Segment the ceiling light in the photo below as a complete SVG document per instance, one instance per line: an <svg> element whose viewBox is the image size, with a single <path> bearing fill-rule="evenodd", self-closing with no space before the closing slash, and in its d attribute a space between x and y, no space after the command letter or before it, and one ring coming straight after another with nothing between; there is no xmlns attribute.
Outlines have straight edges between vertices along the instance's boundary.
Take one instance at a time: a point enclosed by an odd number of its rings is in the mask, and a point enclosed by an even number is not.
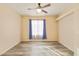
<svg viewBox="0 0 79 59"><path fill-rule="evenodd" d="M39 14L42 10L41 9L37 9L37 11Z"/></svg>

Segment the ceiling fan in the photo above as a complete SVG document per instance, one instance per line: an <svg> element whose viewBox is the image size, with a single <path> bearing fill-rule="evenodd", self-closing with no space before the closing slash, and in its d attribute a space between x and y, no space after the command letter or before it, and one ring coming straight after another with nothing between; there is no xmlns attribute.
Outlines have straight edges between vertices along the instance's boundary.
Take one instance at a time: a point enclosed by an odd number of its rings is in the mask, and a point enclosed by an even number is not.
<svg viewBox="0 0 79 59"><path fill-rule="evenodd" d="M26 10L32 10L36 9L38 13L39 12L40 14L40 12L49 13L47 11L43 10L43 8L50 7L52 5L50 3L46 5L42 6L41 7L41 3L36 4L39 5L35 8L29 8Z"/></svg>

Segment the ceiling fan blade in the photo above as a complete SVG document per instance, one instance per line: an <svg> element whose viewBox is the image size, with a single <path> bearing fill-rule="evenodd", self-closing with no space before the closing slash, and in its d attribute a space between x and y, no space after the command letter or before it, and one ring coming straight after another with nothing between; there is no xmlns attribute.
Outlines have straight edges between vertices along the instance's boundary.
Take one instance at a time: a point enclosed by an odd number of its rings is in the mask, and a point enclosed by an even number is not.
<svg viewBox="0 0 79 59"><path fill-rule="evenodd" d="M35 8L27 8L27 10L33 10L37 8Z"/></svg>
<svg viewBox="0 0 79 59"><path fill-rule="evenodd" d="M42 12L47 13L49 13L47 11L43 10L42 11Z"/></svg>
<svg viewBox="0 0 79 59"><path fill-rule="evenodd" d="M50 2L49 4L46 5L40 8L43 8L51 6Z"/></svg>

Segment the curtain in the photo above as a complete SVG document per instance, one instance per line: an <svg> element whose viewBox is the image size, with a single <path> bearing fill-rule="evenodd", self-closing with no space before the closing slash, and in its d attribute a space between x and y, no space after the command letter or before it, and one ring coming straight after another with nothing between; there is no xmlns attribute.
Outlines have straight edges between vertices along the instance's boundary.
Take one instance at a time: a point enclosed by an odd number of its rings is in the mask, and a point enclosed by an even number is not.
<svg viewBox="0 0 79 59"><path fill-rule="evenodd" d="M43 38L41 39L46 39L47 38L46 33L46 20L44 18L43 23Z"/></svg>
<svg viewBox="0 0 79 59"><path fill-rule="evenodd" d="M29 39L32 39L32 20L30 18L29 23Z"/></svg>

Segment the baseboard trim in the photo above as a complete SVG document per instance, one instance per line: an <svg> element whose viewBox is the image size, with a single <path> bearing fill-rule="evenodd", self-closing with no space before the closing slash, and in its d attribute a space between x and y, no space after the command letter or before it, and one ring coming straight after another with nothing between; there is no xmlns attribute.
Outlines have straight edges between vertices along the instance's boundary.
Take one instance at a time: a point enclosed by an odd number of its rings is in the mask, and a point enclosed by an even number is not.
<svg viewBox="0 0 79 59"><path fill-rule="evenodd" d="M18 43L17 43L9 48L5 50L1 53L0 52L0 56L1 56L8 51L20 43L19 41Z"/></svg>
<svg viewBox="0 0 79 59"><path fill-rule="evenodd" d="M57 41L21 41L21 43L32 42L59 42Z"/></svg>
<svg viewBox="0 0 79 59"><path fill-rule="evenodd" d="M58 43L62 45L71 51L74 52L74 51L70 49L66 46L60 42Z"/></svg>

